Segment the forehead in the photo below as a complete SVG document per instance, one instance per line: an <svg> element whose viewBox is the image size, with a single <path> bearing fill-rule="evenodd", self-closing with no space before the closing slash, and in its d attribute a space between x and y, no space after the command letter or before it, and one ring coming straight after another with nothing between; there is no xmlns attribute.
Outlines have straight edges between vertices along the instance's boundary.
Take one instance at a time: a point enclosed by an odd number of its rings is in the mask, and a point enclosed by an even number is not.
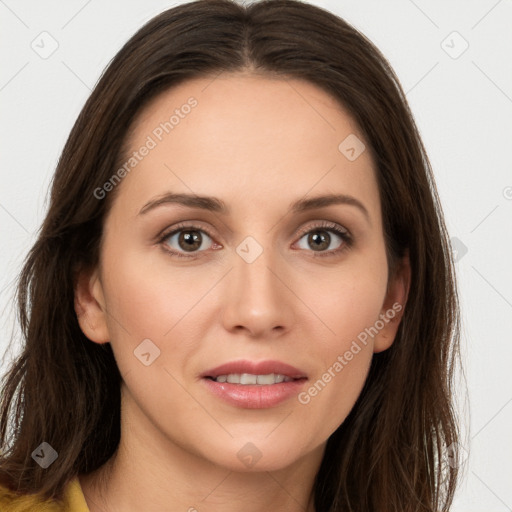
<svg viewBox="0 0 512 512"><path fill-rule="evenodd" d="M264 77L246 74L223 74L216 77L192 79L166 91L154 99L139 113L130 136L127 161L134 152L139 154L123 181L121 194L134 207L140 207L151 196L173 191L218 196L227 202L256 203L270 210L288 198L287 203L312 193L345 193L355 195L378 206L378 192L373 161L358 126L344 108L331 96L313 84L303 80Z"/></svg>

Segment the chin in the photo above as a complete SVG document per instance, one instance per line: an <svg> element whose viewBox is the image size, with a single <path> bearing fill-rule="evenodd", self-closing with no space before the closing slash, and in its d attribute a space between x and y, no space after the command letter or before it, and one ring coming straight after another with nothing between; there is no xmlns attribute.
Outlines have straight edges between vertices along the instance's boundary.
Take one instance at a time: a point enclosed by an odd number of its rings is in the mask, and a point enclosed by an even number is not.
<svg viewBox="0 0 512 512"><path fill-rule="evenodd" d="M258 472L277 471L284 469L294 464L306 455L305 451L298 448L303 444L291 442L290 437L277 436L273 439L258 438L246 436L243 438L239 438L231 440L230 444L225 446L210 459L215 464L234 472L250 472L254 473Z"/></svg>

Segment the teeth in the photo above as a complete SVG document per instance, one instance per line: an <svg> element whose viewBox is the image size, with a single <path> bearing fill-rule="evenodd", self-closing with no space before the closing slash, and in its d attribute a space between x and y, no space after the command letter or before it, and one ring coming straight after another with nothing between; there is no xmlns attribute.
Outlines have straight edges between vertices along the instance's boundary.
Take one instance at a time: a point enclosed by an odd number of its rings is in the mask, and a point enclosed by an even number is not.
<svg viewBox="0 0 512 512"><path fill-rule="evenodd" d="M239 384L240 382L240 374L231 374L227 375L227 382L230 383L234 383Z"/></svg>
<svg viewBox="0 0 512 512"><path fill-rule="evenodd" d="M270 374L266 375L261 375L257 376L257 383L261 385L270 385L275 383L282 382L282 379L277 380L279 379L276 377L284 377L281 375Z"/></svg>
<svg viewBox="0 0 512 512"><path fill-rule="evenodd" d="M227 383L247 385L270 385L283 382L289 382L295 379L279 374L256 375L245 373L243 374L236 374L220 375L213 379L220 383Z"/></svg>
<svg viewBox="0 0 512 512"><path fill-rule="evenodd" d="M240 384L257 384L257 379L259 378L255 375L245 373L240 375L240 379L239 380Z"/></svg>

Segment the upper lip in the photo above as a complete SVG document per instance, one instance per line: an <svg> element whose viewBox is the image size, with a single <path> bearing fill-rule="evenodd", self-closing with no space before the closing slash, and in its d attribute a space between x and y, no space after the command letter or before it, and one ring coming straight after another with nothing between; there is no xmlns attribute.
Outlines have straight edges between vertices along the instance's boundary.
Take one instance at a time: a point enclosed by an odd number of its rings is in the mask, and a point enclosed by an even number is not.
<svg viewBox="0 0 512 512"><path fill-rule="evenodd" d="M241 374L245 373L255 375L280 374L294 379L307 378L307 375L302 371L288 364L279 361L271 360L266 360L257 362L246 360L239 360L226 363L201 373L201 377L210 377L215 378L221 375L236 374Z"/></svg>

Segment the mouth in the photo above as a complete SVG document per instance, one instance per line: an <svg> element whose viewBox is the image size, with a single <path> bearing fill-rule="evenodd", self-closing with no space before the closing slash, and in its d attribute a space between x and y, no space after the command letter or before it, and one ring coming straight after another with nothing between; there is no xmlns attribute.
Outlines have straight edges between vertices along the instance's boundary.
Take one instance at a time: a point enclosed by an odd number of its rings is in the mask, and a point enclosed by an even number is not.
<svg viewBox="0 0 512 512"><path fill-rule="evenodd" d="M307 375L302 371L290 365L277 361L264 361L260 362L242 361L234 361L209 370L203 373L201 377L207 388L213 395L234 406L243 408L260 409L274 407L285 401L298 393L308 379Z"/></svg>
<svg viewBox="0 0 512 512"><path fill-rule="evenodd" d="M293 380L307 379L306 373L295 367L280 361L268 360L258 362L246 360L239 360L226 363L206 371L200 376L219 382L225 382L244 385L256 384L261 385L270 385Z"/></svg>
<svg viewBox="0 0 512 512"><path fill-rule="evenodd" d="M238 374L234 373L226 374L215 377L208 376L207 378L216 382L225 383L245 385L273 385L285 382L290 382L296 380L302 380L289 377L282 374L276 374L272 373L263 375L258 375L247 373Z"/></svg>

